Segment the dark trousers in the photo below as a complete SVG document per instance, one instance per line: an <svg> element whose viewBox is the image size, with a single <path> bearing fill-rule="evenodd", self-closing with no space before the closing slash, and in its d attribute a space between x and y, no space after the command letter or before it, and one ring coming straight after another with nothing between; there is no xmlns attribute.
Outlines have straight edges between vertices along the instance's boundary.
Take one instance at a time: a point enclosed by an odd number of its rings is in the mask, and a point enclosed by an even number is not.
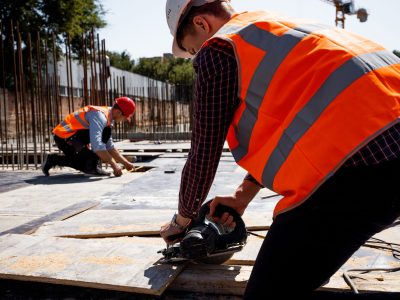
<svg viewBox="0 0 400 300"><path fill-rule="evenodd" d="M76 134L67 139L64 139L54 135L54 140L58 147L66 156L57 155L52 157L53 161L55 165L72 167L77 170L85 172L95 170L99 162L99 158L93 151L88 148L90 141L89 130L79 130ZM107 143L107 142L111 136L111 128L106 127L103 131L102 139L103 143Z"/></svg>
<svg viewBox="0 0 400 300"><path fill-rule="evenodd" d="M256 260L255 264L246 289L244 299L306 299L335 273L370 237L392 224L400 215L400 158L392 161L373 166L364 167L342 168L329 179L305 202L295 209L277 216L270 228ZM293 295L297 298L286 298Z"/></svg>

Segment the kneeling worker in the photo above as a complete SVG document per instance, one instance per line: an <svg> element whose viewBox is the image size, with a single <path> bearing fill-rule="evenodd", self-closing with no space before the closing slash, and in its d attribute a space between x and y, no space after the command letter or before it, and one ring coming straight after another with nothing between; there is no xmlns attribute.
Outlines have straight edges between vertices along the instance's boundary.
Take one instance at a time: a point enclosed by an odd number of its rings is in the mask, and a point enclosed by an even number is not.
<svg viewBox="0 0 400 300"><path fill-rule="evenodd" d="M49 171L52 167L59 166L67 166L83 172L87 174L98 175L111 175L103 170L98 164L100 159L104 162L110 165L115 176L122 176L122 170L117 163L121 163L128 171L133 169L133 165L123 157L115 147L112 140L111 132L114 122L121 123L130 120L135 111L135 104L133 100L127 97L116 98L113 107L97 106L88 105L66 116L64 120L57 126L53 129L54 139L58 147L65 155L59 154L50 154L46 157L42 166L42 170L45 175L49 177Z"/></svg>

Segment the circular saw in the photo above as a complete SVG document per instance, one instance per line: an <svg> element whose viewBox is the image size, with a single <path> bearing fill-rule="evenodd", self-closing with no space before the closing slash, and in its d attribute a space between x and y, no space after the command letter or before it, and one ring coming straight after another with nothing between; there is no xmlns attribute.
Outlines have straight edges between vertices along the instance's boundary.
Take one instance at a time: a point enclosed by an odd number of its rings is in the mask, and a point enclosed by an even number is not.
<svg viewBox="0 0 400 300"><path fill-rule="evenodd" d="M227 227L215 222L208 215L210 211L209 205L211 200L202 206L197 217L181 234L169 237L172 240L180 239L180 242L173 245L169 245L164 249L157 252L164 256L159 262L164 263L183 261L193 261L198 263L217 264L222 264L231 258L235 252L241 251L246 243L247 239L247 233L245 225L241 217L235 209L221 204L217 206L214 215L216 217L221 217L226 212L232 216L236 225L234 229Z"/></svg>

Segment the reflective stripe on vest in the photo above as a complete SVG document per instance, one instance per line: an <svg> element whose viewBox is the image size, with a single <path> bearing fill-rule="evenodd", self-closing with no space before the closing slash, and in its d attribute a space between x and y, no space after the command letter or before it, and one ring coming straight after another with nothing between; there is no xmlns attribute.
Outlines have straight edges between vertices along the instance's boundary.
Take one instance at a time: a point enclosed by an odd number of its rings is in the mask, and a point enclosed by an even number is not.
<svg viewBox="0 0 400 300"><path fill-rule="evenodd" d="M302 202L319 186L356 150L386 128L400 121L400 59L392 53L380 46L359 36L326 26L317 24L298 24L276 18L270 14L256 13L246 13L234 18L221 28L214 37L207 41L203 47L207 46L214 39L223 39L229 41L233 46L238 64L239 76L239 97L243 101L235 113L227 139L236 162L244 168L267 187L283 195L283 199L278 203L275 214L291 208ZM342 124L349 125L349 133L343 134L335 128L341 128Z"/></svg>
<svg viewBox="0 0 400 300"><path fill-rule="evenodd" d="M273 180L277 171L283 163L284 157L279 153L283 148L287 156L294 144L290 139L294 137L293 141L297 141L301 136L299 133L299 123L304 115L312 124L322 111L342 91L353 82L365 74L378 68L393 65L399 63L399 58L392 53L387 51L381 51L377 53L368 53L354 58L341 67L335 72L331 76L320 89L307 106L296 118L283 136L281 140L265 168L263 176L263 182L268 188L272 189ZM281 37L274 35L252 24L245 28L237 26L228 26L218 33L237 33L248 43L253 45L267 52L268 46L274 43L274 47L265 56L263 60L260 64L250 84L249 90L257 90L263 95L268 89L271 80L280 64L291 50L306 36L316 30L325 29L330 27L318 24L305 24L300 27L290 30ZM250 141L251 133L257 120L253 116L258 114L258 110L262 102L263 98L257 94L249 93L244 100L248 104L236 129L237 139L241 141L238 147L231 150L236 161L240 161L248 152L248 146ZM311 125L302 128L303 134ZM257 78L265 78L265 80L260 82ZM290 134L290 132L296 132L297 134ZM322 101L326 102L321 106Z"/></svg>
<svg viewBox="0 0 400 300"><path fill-rule="evenodd" d="M63 122L62 120L61 125L66 131L70 133L74 132L64 120Z"/></svg>
<svg viewBox="0 0 400 300"><path fill-rule="evenodd" d="M74 114L74 116L79 123L84 127L82 128L89 129L89 125L88 122L80 117L80 113L79 111L75 111Z"/></svg>
<svg viewBox="0 0 400 300"><path fill-rule="evenodd" d="M296 142L300 139L319 117L322 113L341 92L362 76L374 70L400 63L399 59L393 53L386 51L379 51L381 52L363 54L350 60L340 67L334 72L329 77L307 104L296 116L289 126L284 132L276 147L272 153L264 169L262 179L268 188L272 188L276 174L292 150Z"/></svg>

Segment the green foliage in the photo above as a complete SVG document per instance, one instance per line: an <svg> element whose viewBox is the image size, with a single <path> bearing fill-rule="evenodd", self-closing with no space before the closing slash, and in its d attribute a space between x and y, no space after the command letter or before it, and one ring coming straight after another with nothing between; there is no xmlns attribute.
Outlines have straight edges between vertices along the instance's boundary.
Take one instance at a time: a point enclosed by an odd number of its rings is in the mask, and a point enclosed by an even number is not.
<svg viewBox="0 0 400 300"><path fill-rule="evenodd" d="M189 60L178 58L172 58L160 59L162 58L140 58L138 63L133 67L133 72L156 79L162 81L169 82L173 84L192 85L194 80L194 70L192 66L192 62Z"/></svg>
<svg viewBox="0 0 400 300"><path fill-rule="evenodd" d="M134 60L132 60L130 54L126 51L121 52L123 53L113 52L107 51L107 56L109 57L111 66L112 66L119 69L128 71L132 71L134 67Z"/></svg>
<svg viewBox="0 0 400 300"><path fill-rule="evenodd" d="M152 58L140 58L136 65L135 62L127 51L123 51L122 53L112 52L106 52L110 59L111 66L155 79L165 82L169 82L173 84L188 85L192 85L194 78L194 72L191 61L184 59L171 57L167 58L156 57Z"/></svg>
<svg viewBox="0 0 400 300"><path fill-rule="evenodd" d="M393 52L396 56L400 57L400 51L398 50L394 50Z"/></svg>
<svg viewBox="0 0 400 300"><path fill-rule="evenodd" d="M5 62L12 62L13 53L12 49L12 32L14 36L14 44L17 40L17 27L19 30L23 55L23 64L27 74L27 61L28 55L26 47L28 44L28 35L31 35L33 53L32 53L34 60L37 54L36 41L38 34L40 34L42 48L47 41L47 49L40 51L46 51L51 57L53 46L56 51L57 57L61 53L61 49L65 47L62 44L68 35L69 35L73 53L78 56L82 51L82 34L88 33L93 29L103 28L106 24L103 18L105 13L101 5L98 0L0 0L0 18L1 34L3 38L4 54ZM10 89L14 88L12 64L8 63L4 65L6 87ZM13 25L13 31L11 28L11 21ZM54 40L56 45L53 45L53 36Z"/></svg>
<svg viewBox="0 0 400 300"><path fill-rule="evenodd" d="M23 42L26 44L28 32L35 36L35 32L40 32L42 37L55 32L59 44L62 40L60 34L69 34L72 41L75 42L74 49L79 48L78 40L83 33L87 33L93 28L97 29L105 26L106 24L103 18L105 13L101 5L98 0L0 0L0 19L3 26L3 35L8 39L10 35L10 21L14 21L14 25L18 24L22 37Z"/></svg>

